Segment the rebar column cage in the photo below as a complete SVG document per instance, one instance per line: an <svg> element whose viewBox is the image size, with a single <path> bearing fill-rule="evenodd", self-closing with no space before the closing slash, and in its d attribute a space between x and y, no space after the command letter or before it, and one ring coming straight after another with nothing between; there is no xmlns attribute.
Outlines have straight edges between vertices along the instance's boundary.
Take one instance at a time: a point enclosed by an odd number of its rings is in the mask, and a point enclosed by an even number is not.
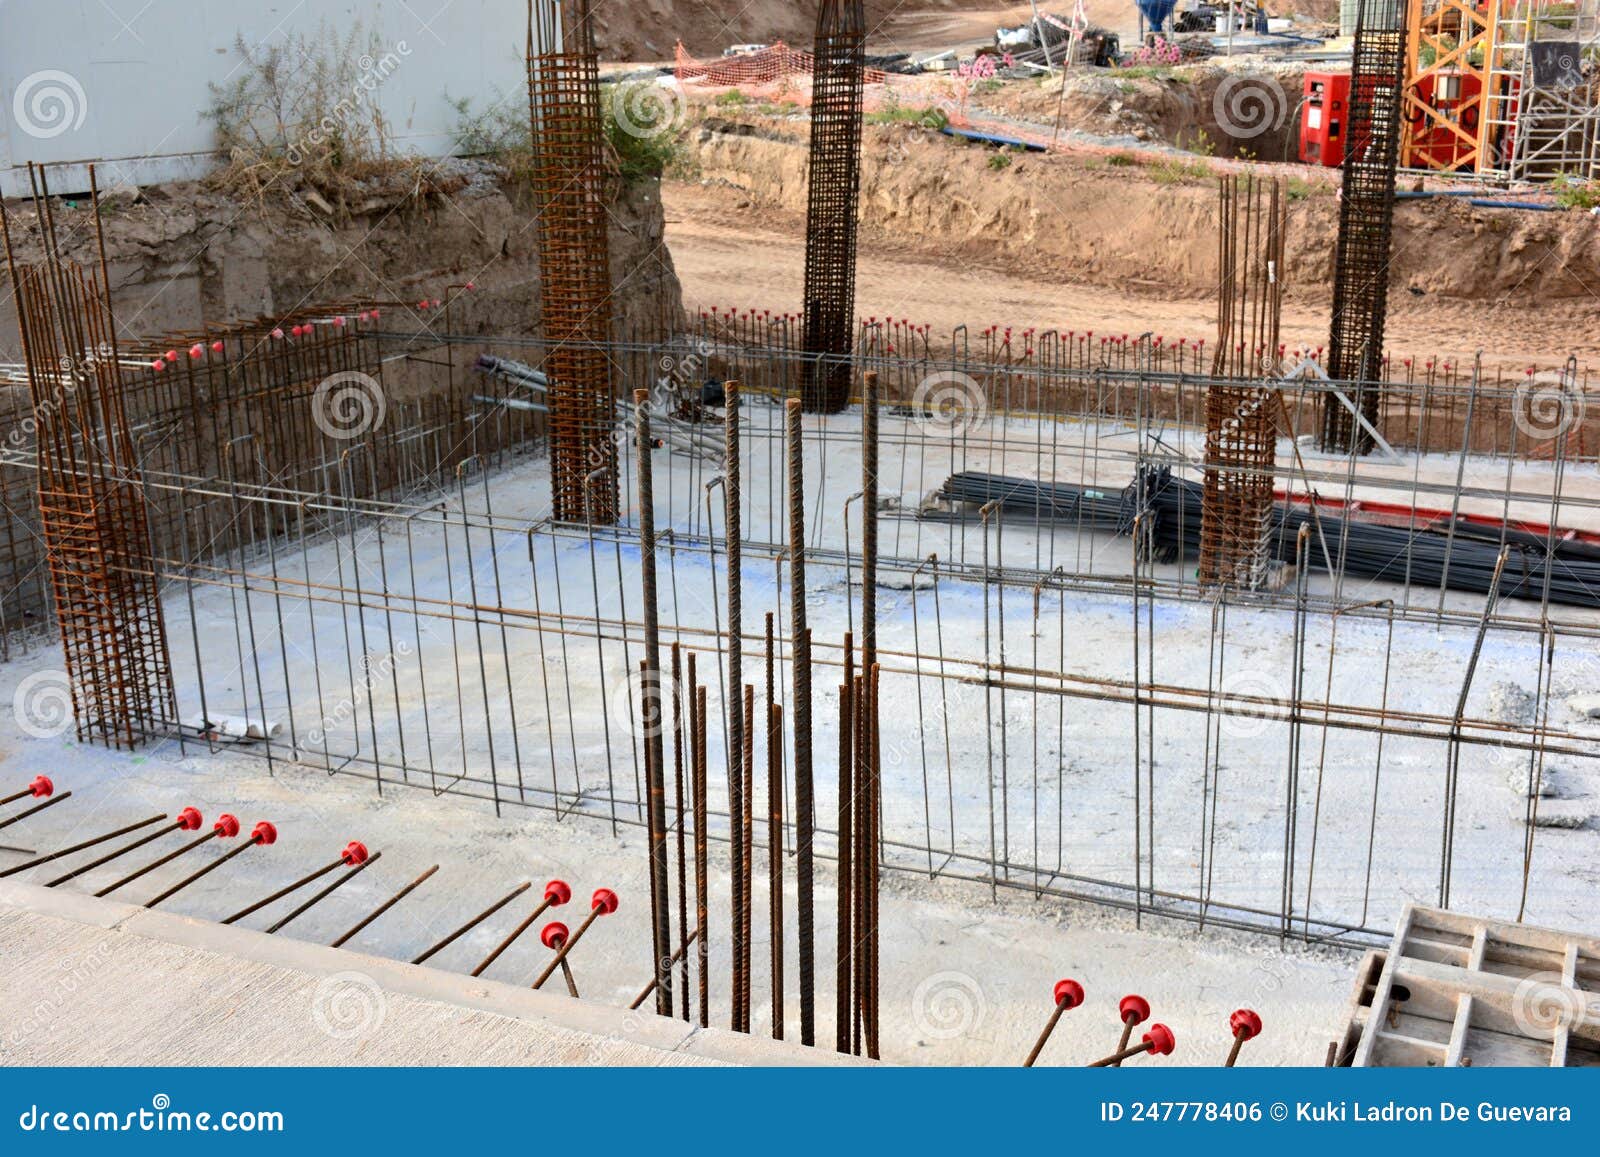
<svg viewBox="0 0 1600 1157"><path fill-rule="evenodd" d="M176 697L148 525L144 491L123 403L123 373L103 256L98 275L61 259L43 172L30 171L45 260L32 264L16 263L7 216L0 206L0 226L16 307L37 442L39 523L78 740L127 749L176 727Z"/></svg>
<svg viewBox="0 0 1600 1157"><path fill-rule="evenodd" d="M1346 138L1338 236L1336 246L1328 373L1334 381L1369 382L1381 380L1396 176L1401 122L1401 92L1405 63L1405 0L1362 0L1353 52L1352 85ZM1371 434L1356 413L1375 426L1382 400L1379 391L1362 388L1347 407L1335 396L1324 400L1321 441L1325 451L1366 454L1372 447Z"/></svg>
<svg viewBox="0 0 1600 1157"><path fill-rule="evenodd" d="M848 404L853 370L849 364L854 324L860 161L863 109L865 22L862 0L824 0L819 9L815 40L804 295L804 338L806 358L802 389L803 410L834 414Z"/></svg>
<svg viewBox="0 0 1600 1157"><path fill-rule="evenodd" d="M560 521L614 523L618 503L616 453L612 432L615 419L614 385L604 343L609 340L612 314L600 85L590 0L536 0L532 6L528 48L529 92L534 162L533 190L539 243L542 321L549 345L541 368L549 380L550 437L553 516Z"/></svg>
<svg viewBox="0 0 1600 1157"><path fill-rule="evenodd" d="M1206 427L1199 579L1201 587L1258 590L1266 585L1272 549L1275 456L1281 398L1277 385L1287 200L1281 182L1231 175L1220 181L1218 342L1213 359L1213 381L1206 390Z"/></svg>

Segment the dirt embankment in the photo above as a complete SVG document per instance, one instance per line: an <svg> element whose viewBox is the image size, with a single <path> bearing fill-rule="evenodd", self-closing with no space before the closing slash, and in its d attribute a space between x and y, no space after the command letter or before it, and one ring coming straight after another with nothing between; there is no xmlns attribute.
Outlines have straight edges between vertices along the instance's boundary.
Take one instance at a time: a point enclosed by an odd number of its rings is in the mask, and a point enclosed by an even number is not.
<svg viewBox="0 0 1600 1157"><path fill-rule="evenodd" d="M1294 160L1298 142L1298 117L1305 67L1257 65L1247 68L1198 65L1156 71L1093 69L1068 74L1064 101L1061 78L1054 77L1035 82L1011 82L972 97L973 115L994 113L1053 130L1059 117L1064 131L1168 145L1209 155L1277 163Z"/></svg>
<svg viewBox="0 0 1600 1157"><path fill-rule="evenodd" d="M1094 155L1019 155L959 144L934 132L900 126L868 126L864 142L861 213L864 230L875 239L913 246L946 259L1004 266L1011 273L1114 287L1121 292L1137 286L1177 298L1215 296L1217 195L1205 159L1107 151ZM1588 214L1519 212L1472 208L1456 198L1402 203L1397 211L1390 287L1404 310L1408 297L1436 305L1455 302L1527 311L1530 327L1552 321L1554 350L1573 342L1564 312L1592 309L1594 288L1600 280L1600 221ZM755 205L803 215L806 195L806 129L803 121L745 123L709 122L692 135L691 154L703 180L735 189ZM1286 276L1290 300L1326 302L1337 226L1337 174L1296 168L1277 170L1293 178Z"/></svg>
<svg viewBox="0 0 1600 1157"><path fill-rule="evenodd" d="M681 40L689 52L701 57L718 54L731 45L742 43L769 43L779 40L808 48L815 34L818 0L633 0L626 4L604 5L597 14L597 42L603 61L669 60L675 43ZM1004 5L983 0L865 0L870 51L922 47L929 33L952 42L993 36L993 28L1001 23L1018 24L1027 18L1028 6Z"/></svg>
<svg viewBox="0 0 1600 1157"><path fill-rule="evenodd" d="M538 264L535 218L529 206L519 204L491 166L463 163L467 178L456 192L418 202L396 198L350 218L331 219L304 204L271 197L249 204L195 183L174 184L105 197L103 219L116 314L123 334L153 336L277 314L319 302L353 298L406 303L444 296L451 285L475 284L451 319L453 327L481 333L529 333L537 330ZM658 183L646 182L613 189L610 242L616 309L623 319L642 320L678 306L682 293L663 239L664 223ZM57 229L69 260L97 263L91 208L62 202L56 209ZM20 261L38 255L31 206L9 204ZM0 360L20 361L14 312L10 302L0 304Z"/></svg>

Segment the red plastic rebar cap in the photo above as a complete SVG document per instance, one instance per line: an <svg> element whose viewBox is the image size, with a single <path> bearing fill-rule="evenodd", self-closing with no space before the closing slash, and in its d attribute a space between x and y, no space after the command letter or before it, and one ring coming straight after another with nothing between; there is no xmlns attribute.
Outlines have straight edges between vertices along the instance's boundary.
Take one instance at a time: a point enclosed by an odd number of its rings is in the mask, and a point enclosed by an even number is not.
<svg viewBox="0 0 1600 1157"><path fill-rule="evenodd" d="M557 949L567 940L569 933L567 926L560 922L552 922L544 927L540 935L541 941L546 948Z"/></svg>
<svg viewBox="0 0 1600 1157"><path fill-rule="evenodd" d="M1055 1004L1060 1005L1064 1002L1067 1009L1071 1009L1080 1005L1085 997L1084 989L1078 982L1069 978L1059 980L1055 985L1053 992Z"/></svg>
<svg viewBox="0 0 1600 1157"><path fill-rule="evenodd" d="M1136 994L1130 994L1122 998L1119 1004L1119 1012L1123 1022L1138 1025L1147 1020L1151 1014L1151 1007L1146 999Z"/></svg>
<svg viewBox="0 0 1600 1157"><path fill-rule="evenodd" d="M251 835L252 840L263 845L270 845L276 842L277 834L275 826L267 821L260 821L253 827Z"/></svg>
<svg viewBox="0 0 1600 1157"><path fill-rule="evenodd" d="M239 834L240 826L237 817L229 813L222 813L213 826L214 831L223 838L231 838Z"/></svg>
<svg viewBox="0 0 1600 1157"><path fill-rule="evenodd" d="M1252 1039L1261 1033L1263 1026L1261 1018L1253 1009L1238 1009L1230 1015L1230 1028L1235 1036L1247 1041Z"/></svg>
<svg viewBox="0 0 1600 1157"><path fill-rule="evenodd" d="M1149 1046L1149 1051L1156 1055L1170 1055L1175 1049L1175 1037L1171 1030L1163 1024L1157 1023L1142 1037L1143 1042Z"/></svg>
<svg viewBox="0 0 1600 1157"><path fill-rule="evenodd" d="M220 340L216 340L211 345L212 352L217 353L222 353L225 347L224 342Z"/></svg>
<svg viewBox="0 0 1600 1157"><path fill-rule="evenodd" d="M203 817L199 810L191 806L183 809L177 817L177 825L180 830L195 831L199 829L203 822Z"/></svg>
<svg viewBox="0 0 1600 1157"><path fill-rule="evenodd" d="M198 343L190 347L189 356L193 359L198 359L204 356L205 348L202 344Z"/></svg>
<svg viewBox="0 0 1600 1157"><path fill-rule="evenodd" d="M44 775L39 775L34 778L29 785L29 790L35 798L45 798L51 796L54 791L53 781Z"/></svg>
<svg viewBox="0 0 1600 1157"><path fill-rule="evenodd" d="M611 889L601 888L592 893L591 908L603 908L603 914L608 915L615 912L619 903L617 895Z"/></svg>
<svg viewBox="0 0 1600 1157"><path fill-rule="evenodd" d="M569 902L572 894L570 886L565 882L559 879L552 879L547 884L544 893L544 898L553 906L560 906Z"/></svg>
<svg viewBox="0 0 1600 1157"><path fill-rule="evenodd" d="M366 862L369 857L369 852L365 845L358 841L350 841L341 854L342 861L348 865L359 865Z"/></svg>

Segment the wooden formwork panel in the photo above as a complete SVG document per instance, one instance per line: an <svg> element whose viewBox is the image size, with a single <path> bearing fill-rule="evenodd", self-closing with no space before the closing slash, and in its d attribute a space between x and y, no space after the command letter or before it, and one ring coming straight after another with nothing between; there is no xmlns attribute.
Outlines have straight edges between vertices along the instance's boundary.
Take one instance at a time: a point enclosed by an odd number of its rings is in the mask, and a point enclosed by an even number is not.
<svg viewBox="0 0 1600 1157"><path fill-rule="evenodd" d="M1600 1065L1600 938L1407 905L1388 952L1372 952L1363 960L1352 992L1344 1037L1336 1043L1331 1063L1359 1067L1547 1066L1554 1067Z"/></svg>

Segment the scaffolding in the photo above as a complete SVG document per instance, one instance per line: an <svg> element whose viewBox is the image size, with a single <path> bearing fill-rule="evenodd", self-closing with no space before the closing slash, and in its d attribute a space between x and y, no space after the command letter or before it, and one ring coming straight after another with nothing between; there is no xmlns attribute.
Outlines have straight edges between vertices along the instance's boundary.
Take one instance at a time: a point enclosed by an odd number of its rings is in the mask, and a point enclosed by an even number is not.
<svg viewBox="0 0 1600 1157"><path fill-rule="evenodd" d="M1600 3L1531 0L1408 0L1406 70L1403 94L1402 166L1415 169L1472 174L1510 181L1543 181L1565 176L1589 181L1600 175Z"/></svg>

